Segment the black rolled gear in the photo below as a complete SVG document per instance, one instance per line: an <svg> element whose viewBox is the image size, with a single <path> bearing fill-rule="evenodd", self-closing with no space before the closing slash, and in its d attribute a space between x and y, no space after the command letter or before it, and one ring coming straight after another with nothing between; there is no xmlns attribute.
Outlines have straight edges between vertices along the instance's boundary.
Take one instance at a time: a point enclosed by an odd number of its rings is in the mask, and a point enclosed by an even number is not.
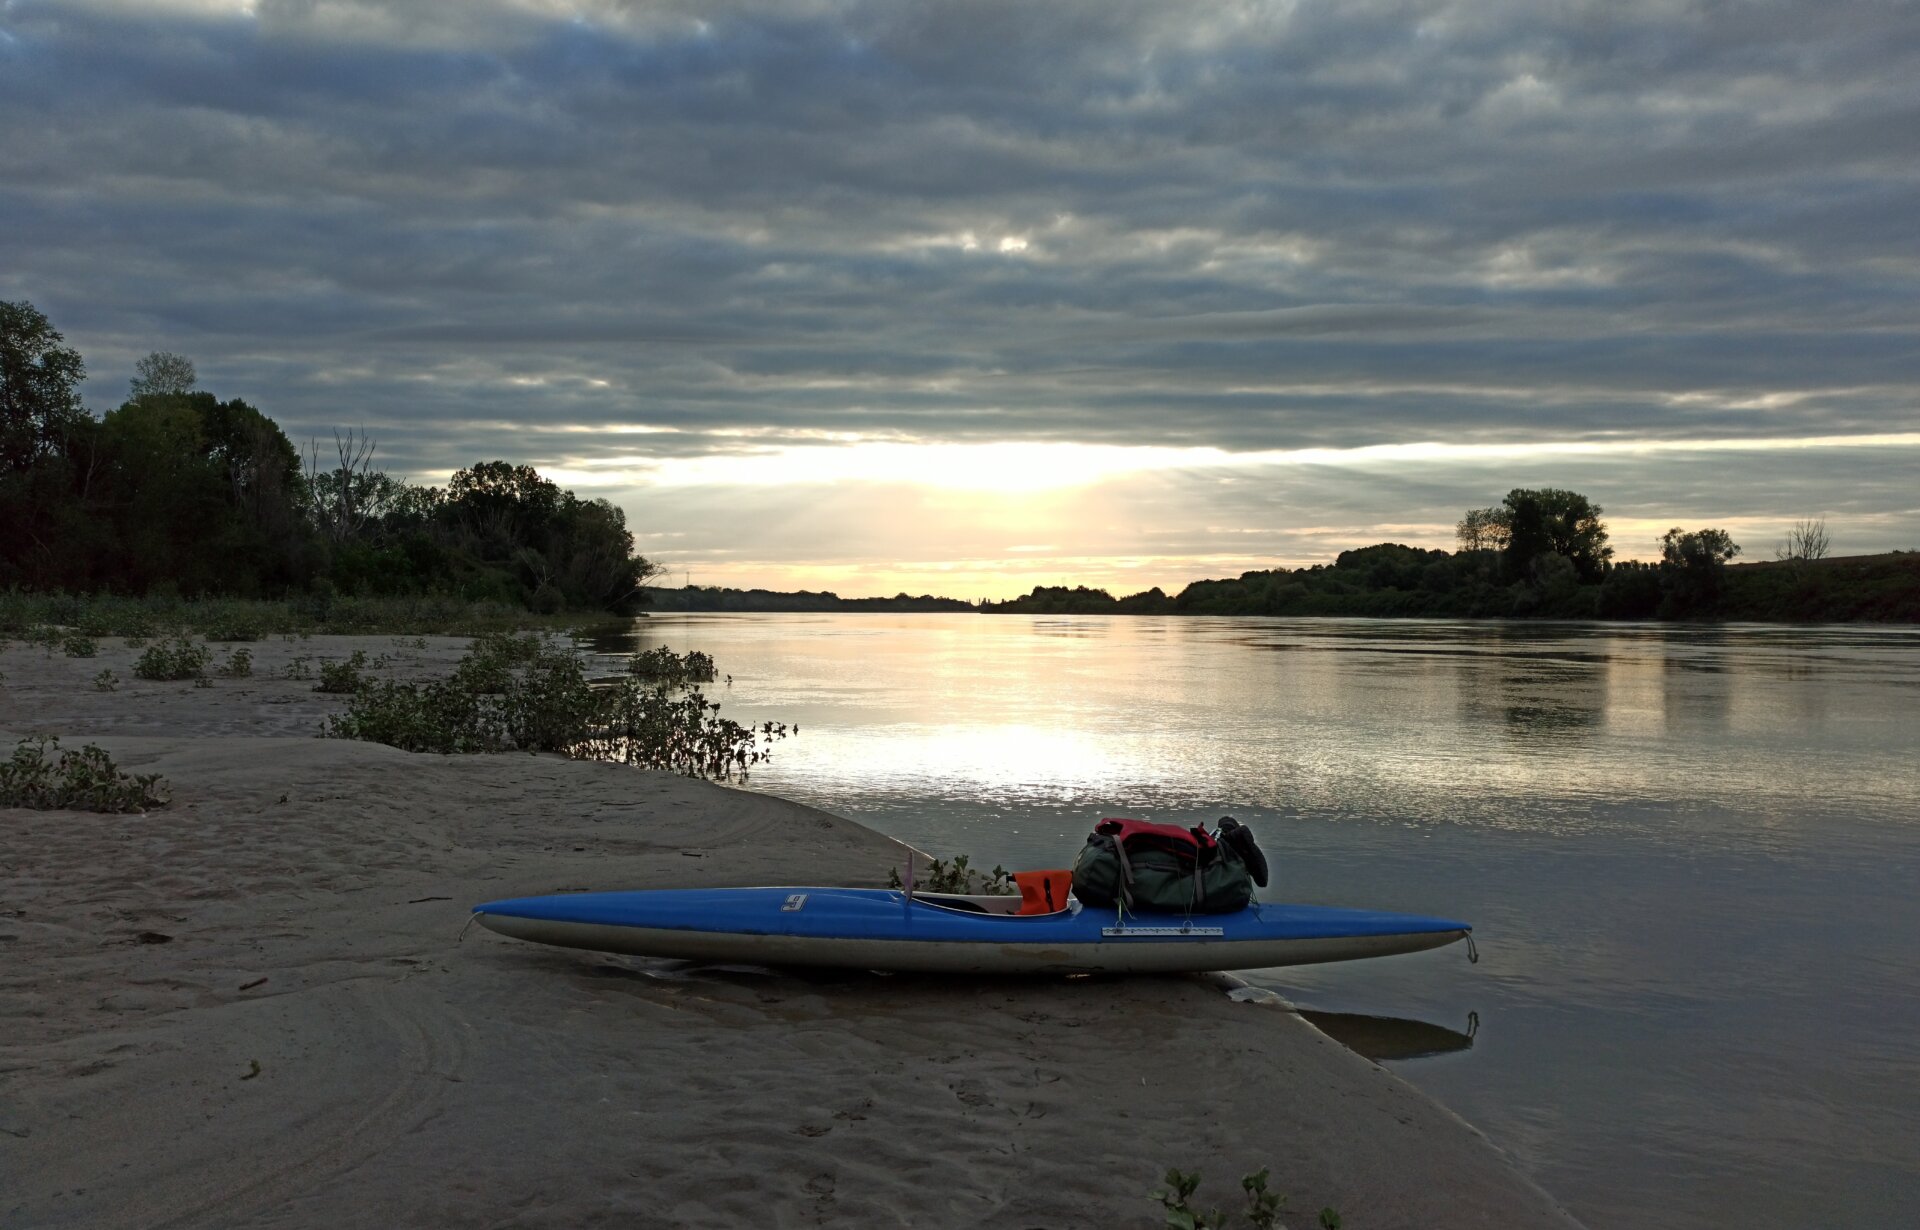
<svg viewBox="0 0 1920 1230"><path fill-rule="evenodd" d="M1267 861L1249 829L1231 817L1222 817L1218 826L1219 838L1232 848L1246 866L1255 884L1262 889L1268 885L1269 869Z"/></svg>

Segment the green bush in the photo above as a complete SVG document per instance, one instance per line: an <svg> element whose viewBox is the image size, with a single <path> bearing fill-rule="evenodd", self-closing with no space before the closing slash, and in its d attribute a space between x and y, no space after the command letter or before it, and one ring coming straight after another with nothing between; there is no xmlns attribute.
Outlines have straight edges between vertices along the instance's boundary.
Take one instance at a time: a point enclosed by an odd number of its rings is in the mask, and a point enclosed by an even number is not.
<svg viewBox="0 0 1920 1230"><path fill-rule="evenodd" d="M767 722L752 728L718 716L720 705L710 702L695 688L678 697L628 677L594 693L598 701L589 734L574 753L590 758L672 771L715 780L747 779L750 769L770 757L770 743L794 733L785 723Z"/></svg>
<svg viewBox="0 0 1920 1230"><path fill-rule="evenodd" d="M240 614L223 614L220 618L200 626L200 631L205 640L212 642L252 642L260 640L264 632L261 622Z"/></svg>
<svg viewBox="0 0 1920 1230"><path fill-rule="evenodd" d="M454 679L463 689L480 694L502 694L508 689L515 669L533 663L549 647L544 639L534 634L491 633L476 637L455 670Z"/></svg>
<svg viewBox="0 0 1920 1230"><path fill-rule="evenodd" d="M340 661L321 661L319 665L320 681L313 690L317 692L343 694L357 692L365 683L361 673L368 665L367 655L362 650L355 650L348 659Z"/></svg>
<svg viewBox="0 0 1920 1230"><path fill-rule="evenodd" d="M328 736L372 740L413 751L441 753L544 751L673 771L716 780L745 780L752 767L768 759L770 743L791 733L785 724L769 722L750 728L718 716L719 707L695 689L676 696L668 687L647 684L629 675L599 686L589 681L581 654L535 636L480 637L448 678L419 684L386 682L357 690L346 713L329 718L325 732Z"/></svg>
<svg viewBox="0 0 1920 1230"><path fill-rule="evenodd" d="M252 673L252 656L250 650L243 648L238 648L231 651L227 660L216 669L222 677L234 678L250 677Z"/></svg>
<svg viewBox="0 0 1920 1230"><path fill-rule="evenodd" d="M114 672L109 669L103 669L94 678L93 682L97 691L106 692L112 692L117 689L118 679Z"/></svg>
<svg viewBox="0 0 1920 1230"><path fill-rule="evenodd" d="M712 682L718 677L712 657L704 653L694 650L681 657L663 646L632 655L627 666L628 674L637 679L674 686L698 682Z"/></svg>
<svg viewBox="0 0 1920 1230"><path fill-rule="evenodd" d="M181 680L201 677L211 657L210 651L182 636L176 636L171 641L150 646L135 663L134 672L137 677L152 680Z"/></svg>
<svg viewBox="0 0 1920 1230"><path fill-rule="evenodd" d="M97 651L96 641L87 636L76 633L67 636L63 642L63 650L66 656L78 658L90 658L95 656Z"/></svg>
<svg viewBox="0 0 1920 1230"><path fill-rule="evenodd" d="M60 751L57 738L32 737L20 740L8 761L0 762L0 806L40 809L65 809L115 813L141 812L166 805L170 801L168 787L158 774L132 775L119 771L105 750L90 743L78 751ZM58 752L57 760L49 759L49 751Z"/></svg>

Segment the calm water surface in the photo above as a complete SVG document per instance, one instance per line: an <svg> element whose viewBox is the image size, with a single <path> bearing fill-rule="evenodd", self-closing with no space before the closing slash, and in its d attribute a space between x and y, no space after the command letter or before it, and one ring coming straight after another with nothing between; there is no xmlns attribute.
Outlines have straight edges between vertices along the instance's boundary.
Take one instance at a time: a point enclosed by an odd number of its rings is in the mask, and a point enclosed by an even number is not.
<svg viewBox="0 0 1920 1230"><path fill-rule="evenodd" d="M1469 966L1462 948L1379 961L1252 973L1487 1132L1582 1219L1601 1226L1911 1226L1920 1217L1920 629L918 615L684 615L647 619L625 646L709 651L734 682L718 692L727 717L799 724L751 785L847 815L936 854L969 853L977 866L1068 866L1095 819L1119 813L1189 823L1230 813L1253 825L1276 870L1267 898L1433 913L1475 921L1482 962Z"/></svg>

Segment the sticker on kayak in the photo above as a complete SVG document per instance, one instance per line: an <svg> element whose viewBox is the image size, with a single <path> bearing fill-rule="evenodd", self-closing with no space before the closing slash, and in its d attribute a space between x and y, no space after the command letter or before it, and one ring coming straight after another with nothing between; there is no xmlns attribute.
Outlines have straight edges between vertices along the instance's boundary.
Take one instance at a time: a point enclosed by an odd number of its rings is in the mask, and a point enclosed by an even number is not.
<svg viewBox="0 0 1920 1230"><path fill-rule="evenodd" d="M1175 937L1220 938L1224 936L1224 929L1220 927L1106 927L1101 930L1103 938L1162 938Z"/></svg>
<svg viewBox="0 0 1920 1230"><path fill-rule="evenodd" d="M802 909L809 894L803 893L794 893L786 897L781 908L783 912L798 911Z"/></svg>

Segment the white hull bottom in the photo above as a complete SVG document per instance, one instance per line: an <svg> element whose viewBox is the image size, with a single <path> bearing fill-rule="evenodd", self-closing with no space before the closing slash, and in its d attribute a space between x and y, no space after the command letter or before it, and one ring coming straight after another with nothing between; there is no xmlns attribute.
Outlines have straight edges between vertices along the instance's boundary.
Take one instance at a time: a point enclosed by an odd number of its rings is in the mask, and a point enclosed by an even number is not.
<svg viewBox="0 0 1920 1230"><path fill-rule="evenodd" d="M1080 973L1157 974L1253 969L1381 957L1437 948L1464 938L1466 931L1427 931L1402 934L1288 939L1113 939L1092 943L1048 944L801 937L579 923L483 913L476 916L482 926L506 936L551 945L662 958L765 965L796 965L909 972L987 974L1057 974Z"/></svg>

